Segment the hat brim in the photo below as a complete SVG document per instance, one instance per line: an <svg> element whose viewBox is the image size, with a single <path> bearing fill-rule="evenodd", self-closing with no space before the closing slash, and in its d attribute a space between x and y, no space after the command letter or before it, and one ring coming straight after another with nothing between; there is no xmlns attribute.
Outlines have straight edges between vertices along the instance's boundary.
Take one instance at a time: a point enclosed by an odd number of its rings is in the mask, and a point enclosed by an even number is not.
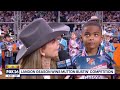
<svg viewBox="0 0 120 90"><path fill-rule="evenodd" d="M37 43L33 43L29 48L27 48L24 46L20 49L16 57L16 63L19 63L20 59L21 59L32 53L36 50L38 49L47 43L61 35L66 33L69 31L56 31L54 32L53 32L46 36L42 38L41 38L37 41L35 42ZM42 42L42 43L41 44L41 42Z"/></svg>

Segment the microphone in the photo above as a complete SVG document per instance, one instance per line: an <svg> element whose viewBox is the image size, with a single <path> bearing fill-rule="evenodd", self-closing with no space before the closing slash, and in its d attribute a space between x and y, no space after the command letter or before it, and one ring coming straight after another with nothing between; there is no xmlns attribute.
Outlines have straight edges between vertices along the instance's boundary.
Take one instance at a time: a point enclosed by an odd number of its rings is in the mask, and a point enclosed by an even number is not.
<svg viewBox="0 0 120 90"><path fill-rule="evenodd" d="M72 69L73 67L72 68L72 63L69 55L66 50L61 50L58 52L59 58L60 61L57 61L57 68L60 69Z"/></svg>
<svg viewBox="0 0 120 90"><path fill-rule="evenodd" d="M76 67L73 63L72 65L72 60L70 58L69 54L66 50L62 50L58 52L59 56L59 60L61 60L57 62L57 68L60 69L76 69ZM74 75L70 75L69 79L74 79Z"/></svg>

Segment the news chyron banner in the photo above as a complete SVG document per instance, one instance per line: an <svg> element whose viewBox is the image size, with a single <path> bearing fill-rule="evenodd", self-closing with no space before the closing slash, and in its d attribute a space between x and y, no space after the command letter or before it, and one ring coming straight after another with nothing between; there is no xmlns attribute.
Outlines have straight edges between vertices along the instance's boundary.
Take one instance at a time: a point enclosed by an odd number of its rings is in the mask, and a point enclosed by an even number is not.
<svg viewBox="0 0 120 90"><path fill-rule="evenodd" d="M6 77L20 77L20 75L72 75L70 74L75 75L75 74L79 75L81 74L82 75L108 75L115 74L115 70L113 69L20 69L20 65L6 65L5 69L6 67Z"/></svg>
<svg viewBox="0 0 120 90"><path fill-rule="evenodd" d="M20 77L20 65L14 64L9 64L11 65L6 65L5 67L6 77Z"/></svg>

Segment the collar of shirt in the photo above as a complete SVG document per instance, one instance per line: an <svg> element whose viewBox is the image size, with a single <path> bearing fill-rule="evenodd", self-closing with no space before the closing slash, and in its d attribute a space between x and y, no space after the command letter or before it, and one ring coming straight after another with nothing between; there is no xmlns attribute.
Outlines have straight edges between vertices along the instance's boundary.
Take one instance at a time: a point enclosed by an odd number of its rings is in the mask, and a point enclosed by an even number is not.
<svg viewBox="0 0 120 90"><path fill-rule="evenodd" d="M102 57L103 53L103 51L100 46L98 49L98 51L96 55L101 55ZM86 53L85 46L82 52L82 55L80 56L88 56L88 54Z"/></svg>
<svg viewBox="0 0 120 90"><path fill-rule="evenodd" d="M61 44L64 40L62 37L60 40L60 42Z"/></svg>
<svg viewBox="0 0 120 90"><path fill-rule="evenodd" d="M105 47L106 46L110 46L110 42L106 43L108 42L104 42Z"/></svg>

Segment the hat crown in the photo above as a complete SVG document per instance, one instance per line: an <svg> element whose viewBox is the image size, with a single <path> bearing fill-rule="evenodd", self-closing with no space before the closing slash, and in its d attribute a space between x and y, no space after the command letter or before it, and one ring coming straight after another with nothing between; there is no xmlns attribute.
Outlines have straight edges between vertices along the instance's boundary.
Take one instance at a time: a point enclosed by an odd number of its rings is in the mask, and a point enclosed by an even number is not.
<svg viewBox="0 0 120 90"><path fill-rule="evenodd" d="M32 22L25 27L20 34L19 37L23 43L27 48L31 46L33 44L38 40L40 41L39 37L40 39L41 37L41 39L45 36L53 32L52 28L50 27L44 19L40 18L38 19L37 19Z"/></svg>

